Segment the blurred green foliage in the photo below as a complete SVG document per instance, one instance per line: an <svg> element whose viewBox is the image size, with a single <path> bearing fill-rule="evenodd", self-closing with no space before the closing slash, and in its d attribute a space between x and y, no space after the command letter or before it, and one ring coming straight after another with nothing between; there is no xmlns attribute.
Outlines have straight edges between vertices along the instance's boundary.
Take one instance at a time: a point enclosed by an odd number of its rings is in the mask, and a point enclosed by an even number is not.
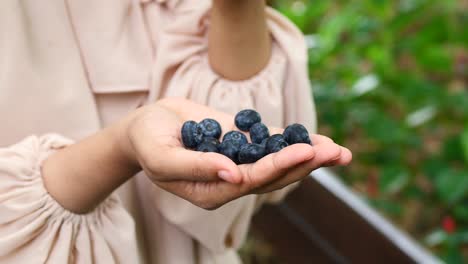
<svg viewBox="0 0 468 264"><path fill-rule="evenodd" d="M293 1L276 0L271 4L292 20L305 34L309 49L310 78L312 82L319 118L319 132L331 136L336 141L352 149L355 157L352 166L339 170L344 180L374 206L449 263L468 262L468 65L468 0L404 0L392 1L378 0L344 1L313 0ZM445 226L443 218L453 220L454 227Z"/></svg>

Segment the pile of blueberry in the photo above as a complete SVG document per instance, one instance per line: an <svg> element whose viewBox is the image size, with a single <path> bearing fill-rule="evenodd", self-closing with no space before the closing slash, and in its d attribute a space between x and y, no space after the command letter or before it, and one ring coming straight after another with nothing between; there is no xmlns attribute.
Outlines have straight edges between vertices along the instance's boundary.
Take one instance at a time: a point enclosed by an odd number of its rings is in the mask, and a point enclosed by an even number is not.
<svg viewBox="0 0 468 264"><path fill-rule="evenodd" d="M250 134L251 143L249 143L247 137L242 132L236 131L227 132L223 137L222 142L218 141L222 133L220 124L216 120L207 118L198 123L194 121L188 121L184 123L181 130L182 140L185 147L193 150L204 152L214 152L222 154L233 160L237 164L242 164L253 163L265 156L271 153L277 152L291 144L303 143L312 144L307 130L302 124L296 124L290 125L284 130L283 134L276 134L271 136L268 129L261 121L261 116L254 110L247 109L239 112L235 118L235 125L241 130Z"/></svg>

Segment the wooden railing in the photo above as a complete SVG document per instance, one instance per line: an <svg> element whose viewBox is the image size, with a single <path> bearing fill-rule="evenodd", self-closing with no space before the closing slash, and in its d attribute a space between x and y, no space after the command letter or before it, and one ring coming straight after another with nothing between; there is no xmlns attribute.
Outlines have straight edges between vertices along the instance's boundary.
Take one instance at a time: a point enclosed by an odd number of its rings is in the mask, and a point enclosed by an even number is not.
<svg viewBox="0 0 468 264"><path fill-rule="evenodd" d="M385 219L350 190L327 169L321 169L316 171L285 199L281 204L264 206L255 216L253 221L252 232L265 238L273 248L281 263L305 264L310 263L420 263L428 264L442 262L412 239Z"/></svg>

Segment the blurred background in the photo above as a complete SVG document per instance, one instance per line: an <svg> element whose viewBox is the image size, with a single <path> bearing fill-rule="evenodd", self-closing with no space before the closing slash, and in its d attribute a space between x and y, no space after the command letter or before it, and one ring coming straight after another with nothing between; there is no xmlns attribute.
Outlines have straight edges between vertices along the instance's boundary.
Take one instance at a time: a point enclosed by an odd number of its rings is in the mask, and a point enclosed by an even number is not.
<svg viewBox="0 0 468 264"><path fill-rule="evenodd" d="M309 71L318 112L319 132L331 137L337 142L350 148L354 154L352 166L335 171L347 186L398 227L447 263L468 263L468 0L398 0L394 1L376 0L346 1L313 0L307 1L277 0L270 1L271 5L292 20L305 33L309 49ZM245 263L276 263L275 252L262 237L253 233L242 251Z"/></svg>

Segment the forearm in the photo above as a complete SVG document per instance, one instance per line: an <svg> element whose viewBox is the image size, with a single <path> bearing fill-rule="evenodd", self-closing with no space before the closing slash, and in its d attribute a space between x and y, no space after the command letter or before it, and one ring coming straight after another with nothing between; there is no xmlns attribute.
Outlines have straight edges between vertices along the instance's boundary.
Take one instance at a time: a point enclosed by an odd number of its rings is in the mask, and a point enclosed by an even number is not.
<svg viewBox="0 0 468 264"><path fill-rule="evenodd" d="M124 151L121 144L123 139L121 133L123 122L105 129L81 141L60 150L51 155L43 164L42 172L45 186L52 197L65 208L76 213L84 213L88 212L94 208L118 187L134 175L139 169L136 162L132 161Z"/></svg>
<svg viewBox="0 0 468 264"><path fill-rule="evenodd" d="M211 15L211 20L209 32L209 48L208 53L211 66L217 73L228 79L235 80L241 80L251 77L263 69L269 61L271 50L271 40L266 22L265 4L265 0L214 0Z"/></svg>

